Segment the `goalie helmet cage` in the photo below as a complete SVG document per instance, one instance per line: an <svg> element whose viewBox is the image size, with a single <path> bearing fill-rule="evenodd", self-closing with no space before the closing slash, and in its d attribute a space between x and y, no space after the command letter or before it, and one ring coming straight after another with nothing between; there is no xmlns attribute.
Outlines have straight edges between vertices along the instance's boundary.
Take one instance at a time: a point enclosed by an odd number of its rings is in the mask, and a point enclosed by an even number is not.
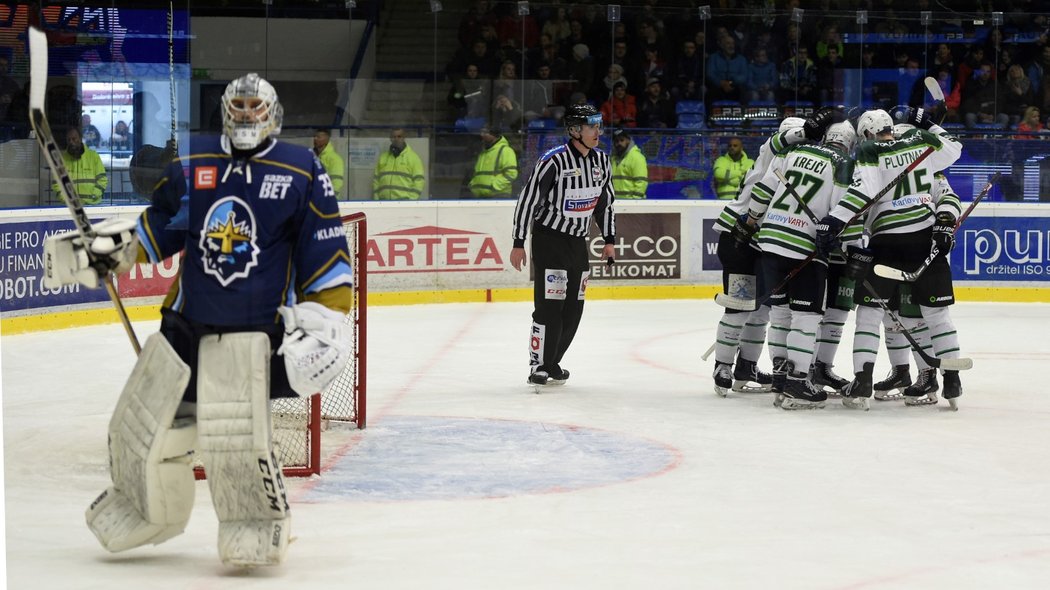
<svg viewBox="0 0 1050 590"><path fill-rule="evenodd" d="M366 252L367 236L367 222L364 212L341 217L352 262L354 279L352 309L345 320L353 326L353 354L343 372L325 391L306 398L283 398L271 400L271 419L274 450L283 467L284 475L290 477L307 477L320 473L321 453L321 432L332 422L354 424L359 430L366 427L367 292ZM205 469L198 458L195 470L197 479L205 479Z"/></svg>

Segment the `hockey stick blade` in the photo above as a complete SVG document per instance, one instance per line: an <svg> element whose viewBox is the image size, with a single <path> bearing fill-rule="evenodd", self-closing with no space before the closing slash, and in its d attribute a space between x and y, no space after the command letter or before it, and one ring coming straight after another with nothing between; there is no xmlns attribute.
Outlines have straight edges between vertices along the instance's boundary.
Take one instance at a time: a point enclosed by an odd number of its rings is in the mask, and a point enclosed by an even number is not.
<svg viewBox="0 0 1050 590"><path fill-rule="evenodd" d="M925 77L924 82L925 86L935 102L943 102L945 99L943 91L936 79L932 77Z"/></svg>
<svg viewBox="0 0 1050 590"><path fill-rule="evenodd" d="M914 274L915 273L907 273L899 269L881 264L876 264L873 269L873 272L878 276L889 279L906 282L910 282L909 275Z"/></svg>
<svg viewBox="0 0 1050 590"><path fill-rule="evenodd" d="M952 359L938 359L939 361L938 365L940 369L947 370L970 370L973 366L973 361L969 358L956 358Z"/></svg>
<svg viewBox="0 0 1050 590"><path fill-rule="evenodd" d="M752 311L756 309L756 300L742 299L721 293L717 293L714 298L715 302L721 306L730 309L742 311Z"/></svg>
<svg viewBox="0 0 1050 590"><path fill-rule="evenodd" d="M947 110L945 104L945 99L943 90L940 86L939 82L934 77L927 77L923 80L927 90L933 100L933 105L929 110L939 125L946 116Z"/></svg>
<svg viewBox="0 0 1050 590"><path fill-rule="evenodd" d="M716 343L712 343L710 347L701 355L701 360L706 361L715 350L717 342Z"/></svg>
<svg viewBox="0 0 1050 590"><path fill-rule="evenodd" d="M48 72L48 50L46 33L34 27L30 27L28 31L30 52L30 123L37 140L72 217L77 230L85 245L89 245L96 235L80 198L67 172L61 153L56 144L44 110ZM107 268L101 265L89 246L84 249L92 267L96 269L123 326L133 348L137 354L141 354L141 347L112 279L112 275Z"/></svg>

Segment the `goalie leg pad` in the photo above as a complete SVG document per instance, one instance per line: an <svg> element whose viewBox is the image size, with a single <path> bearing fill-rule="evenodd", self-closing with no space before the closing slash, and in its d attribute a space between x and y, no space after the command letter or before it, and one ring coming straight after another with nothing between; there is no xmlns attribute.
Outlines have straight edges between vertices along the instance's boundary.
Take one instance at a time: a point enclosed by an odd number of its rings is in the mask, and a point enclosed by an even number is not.
<svg viewBox="0 0 1050 590"><path fill-rule="evenodd" d="M270 338L261 331L207 336L201 340L198 369L198 418L202 455L219 524L218 544L220 557L225 565L250 566L279 565L285 556L289 537L290 515L280 464L273 452L269 410Z"/></svg>
<svg viewBox="0 0 1050 590"><path fill-rule="evenodd" d="M176 413L190 377L190 370L160 334L155 334L148 339L124 388L109 425L109 452L113 485L92 502L85 515L88 526L107 550L117 552L148 544L158 544L179 534L184 530L192 510L195 489L192 462L193 449L196 445L196 425L193 417L176 418Z"/></svg>

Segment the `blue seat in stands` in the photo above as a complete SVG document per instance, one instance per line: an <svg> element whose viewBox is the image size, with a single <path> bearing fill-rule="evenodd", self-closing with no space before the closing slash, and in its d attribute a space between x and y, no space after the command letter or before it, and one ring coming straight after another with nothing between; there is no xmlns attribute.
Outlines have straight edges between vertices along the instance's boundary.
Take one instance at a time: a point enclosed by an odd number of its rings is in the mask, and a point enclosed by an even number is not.
<svg viewBox="0 0 1050 590"><path fill-rule="evenodd" d="M680 129L705 129L705 118L702 114L692 113L683 113L678 116L678 123L677 127Z"/></svg>
<svg viewBox="0 0 1050 590"><path fill-rule="evenodd" d="M456 130L463 131L475 132L481 129L486 123L486 119L482 117L476 117L474 118L461 118L456 120L455 125Z"/></svg>
<svg viewBox="0 0 1050 590"><path fill-rule="evenodd" d="M680 115L685 113L694 114L705 114L705 109L703 101L689 100L681 100L676 105L676 113Z"/></svg>

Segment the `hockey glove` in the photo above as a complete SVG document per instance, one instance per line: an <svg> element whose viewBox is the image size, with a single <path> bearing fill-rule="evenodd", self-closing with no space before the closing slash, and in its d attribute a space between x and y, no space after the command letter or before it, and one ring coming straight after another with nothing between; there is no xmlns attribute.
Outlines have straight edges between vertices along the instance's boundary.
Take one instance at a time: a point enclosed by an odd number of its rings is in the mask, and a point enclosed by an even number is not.
<svg viewBox="0 0 1050 590"><path fill-rule="evenodd" d="M862 280L868 273L873 260L873 253L871 249L867 248L861 248L854 246L847 246L847 263L843 273L846 278L855 281Z"/></svg>
<svg viewBox="0 0 1050 590"><path fill-rule="evenodd" d="M933 228L932 239L933 244L939 251L941 255L947 256L953 248L955 244L955 239L954 235L956 224L956 217L948 212L942 211L936 215Z"/></svg>
<svg viewBox="0 0 1050 590"><path fill-rule="evenodd" d="M935 123L926 109L913 107L901 107L894 111L893 116L896 123L904 123L909 124L921 129L928 130Z"/></svg>
<svg viewBox="0 0 1050 590"><path fill-rule="evenodd" d="M816 142L822 139L828 127L836 121L841 116L841 112L837 109L832 107L826 107L821 109L811 117L806 119L803 128L805 135L808 140Z"/></svg>
<svg viewBox="0 0 1050 590"><path fill-rule="evenodd" d="M817 224L815 241L817 253L819 257L826 260L831 253L839 249L840 243L838 237L845 225L844 222L828 214Z"/></svg>
<svg viewBox="0 0 1050 590"><path fill-rule="evenodd" d="M747 245L754 234L758 229L757 225L749 224L748 221L749 217L747 213L743 213L737 218L736 222L731 231L731 234L734 238L738 247Z"/></svg>
<svg viewBox="0 0 1050 590"><path fill-rule="evenodd" d="M110 218L92 226L96 236L87 248L78 231L65 232L48 236L43 244L44 268L43 285L52 290L62 286L79 283L91 288L98 288L101 278L110 272L120 274L130 270L138 255L138 239L136 231L136 220L130 219Z"/></svg>
<svg viewBox="0 0 1050 590"><path fill-rule="evenodd" d="M352 353L352 328L346 324L345 315L315 302L304 302L291 307L282 306L278 310L284 320L285 326L284 341L276 353L284 356L286 372L292 389L304 397L322 391L342 372Z"/></svg>

